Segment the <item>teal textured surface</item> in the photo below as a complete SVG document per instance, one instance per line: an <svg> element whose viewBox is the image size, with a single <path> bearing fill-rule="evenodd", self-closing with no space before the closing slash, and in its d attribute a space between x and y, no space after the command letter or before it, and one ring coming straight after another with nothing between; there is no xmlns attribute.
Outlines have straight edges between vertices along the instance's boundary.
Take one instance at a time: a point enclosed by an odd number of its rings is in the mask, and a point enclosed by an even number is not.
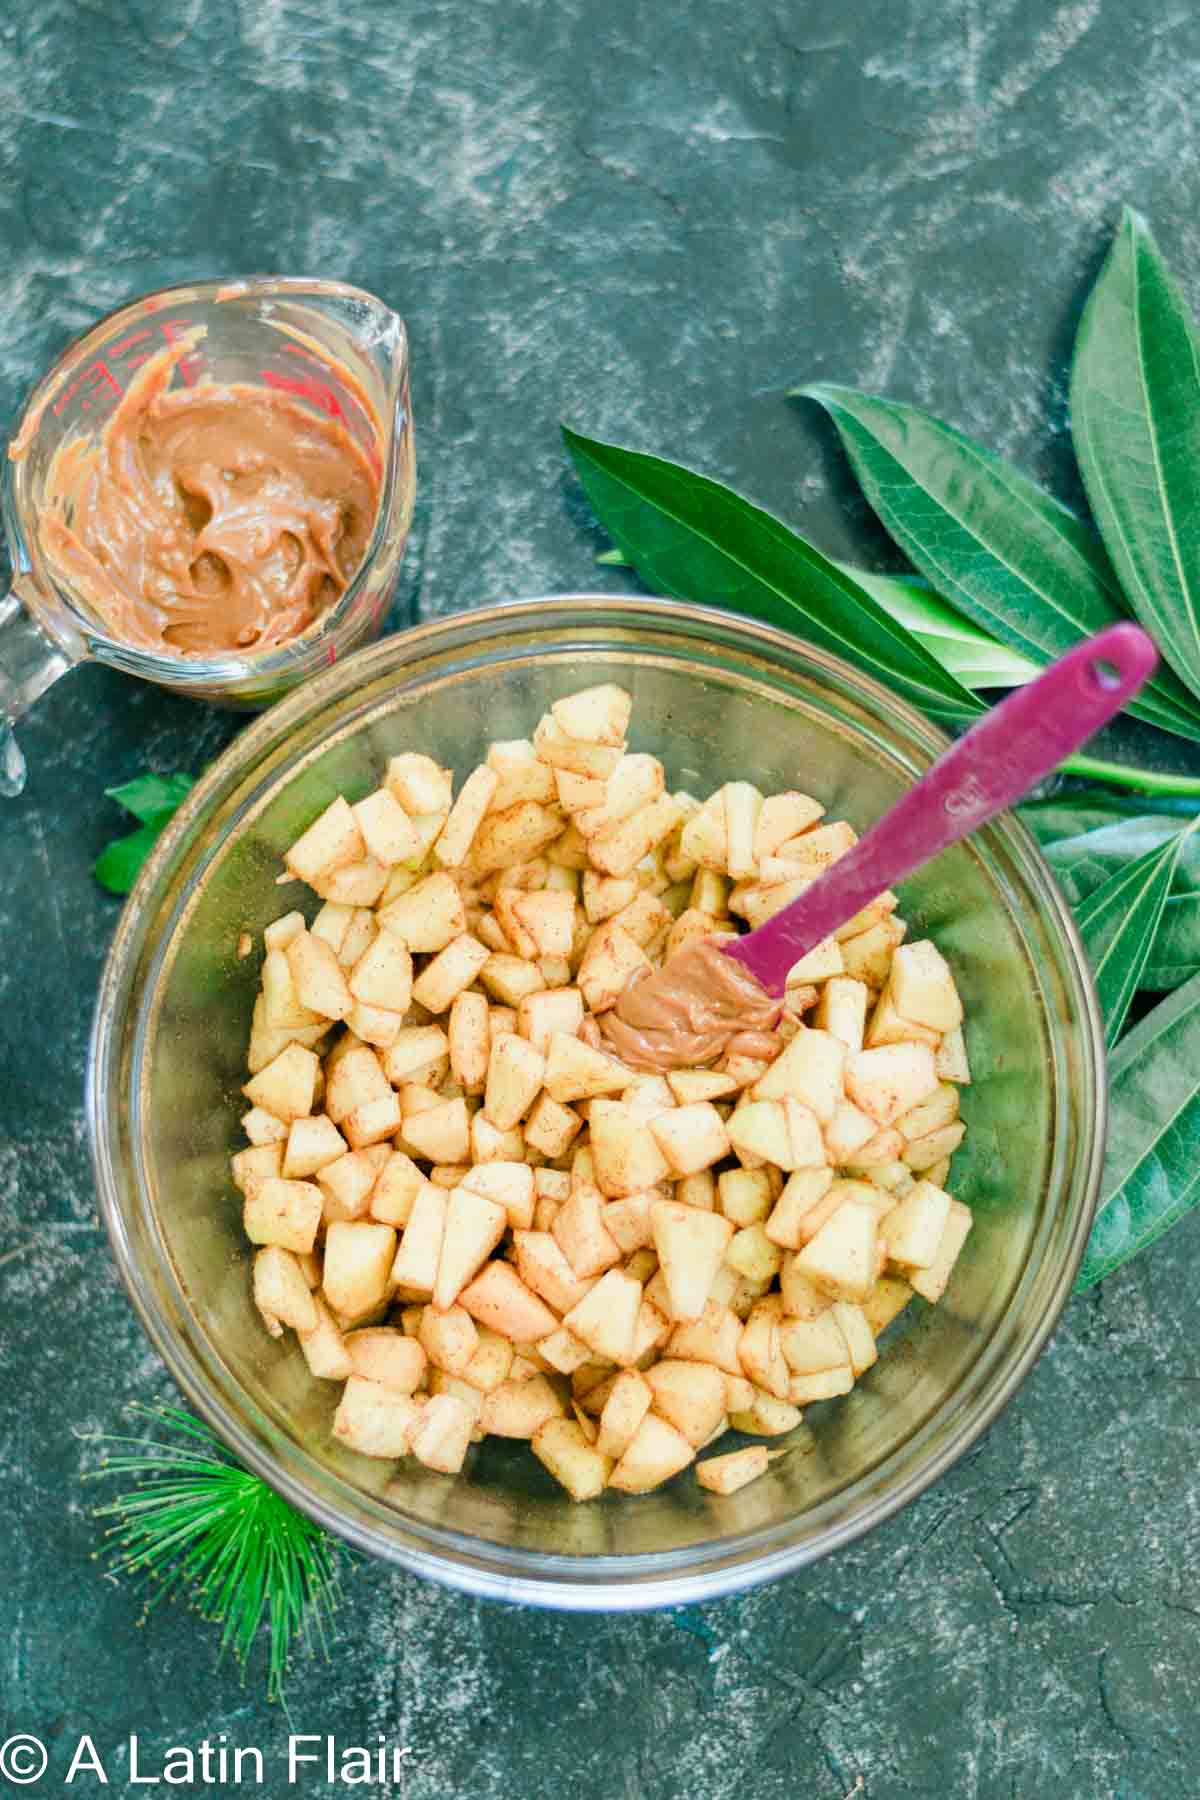
<svg viewBox="0 0 1200 1800"><path fill-rule="evenodd" d="M562 455L558 423L692 462L796 523L833 557L895 567L816 408L784 397L800 381L854 382L922 404L1007 454L1072 503L1063 358L1124 200L1146 212L1194 307L1200 299L1200 231L1180 173L1193 164L1200 21L1188 7L1033 0L817 0L647 9L623 0L533 0L505 8L445 0L410 9L353 0L36 0L0 24L1 417L13 417L29 384L67 339L117 301L190 275L270 270L344 276L403 312L412 335L420 497L391 626L523 593L627 587L629 571L595 566L603 544ZM368 1790L416 1800L796 1800L962 1796L964 1800L1193 1800L1198 1789L1196 1254L1197 1218L1069 1309L1015 1403L971 1455L921 1501L836 1560L747 1597L639 1619L546 1616L472 1602L371 1564L350 1572L331 1662L298 1663L290 1688L291 1730L408 1749L395 1780ZM218 1665L215 1634L172 1605L138 1628L140 1596L101 1575L85 1432L117 1428L127 1400L174 1396L119 1287L95 1213L81 1107L91 1002L119 904L91 880L94 856L127 822L102 791L149 767L199 771L237 731L237 721L90 668L64 680L24 724L28 792L0 809L0 1469L8 1557L0 1616L0 1733L44 1738L59 1783L79 1734L92 1733L116 1793L131 1792L128 1735L139 1732L144 1770L206 1735L263 1748L271 1800L287 1793L286 1718L263 1702L264 1666Z"/></svg>

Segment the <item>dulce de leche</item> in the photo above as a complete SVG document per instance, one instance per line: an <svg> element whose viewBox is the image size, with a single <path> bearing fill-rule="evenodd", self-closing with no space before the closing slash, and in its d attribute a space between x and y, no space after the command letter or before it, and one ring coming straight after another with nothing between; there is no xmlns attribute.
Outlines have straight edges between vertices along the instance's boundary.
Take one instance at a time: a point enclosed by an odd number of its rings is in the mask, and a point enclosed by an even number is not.
<svg viewBox="0 0 1200 1800"><path fill-rule="evenodd" d="M629 1067L654 1072L705 1065L726 1052L775 1055L779 1047L773 1040L764 1044L762 1038L777 1022L783 1002L768 995L751 972L707 939L689 945L665 963L661 969L636 976L625 988L614 1008L600 1019L601 1029L610 1049Z"/></svg>
<svg viewBox="0 0 1200 1800"><path fill-rule="evenodd" d="M111 635L133 646L182 657L259 650L285 643L304 631L344 591L365 555L379 500L379 479L370 459L340 421L309 409L288 392L249 382L170 387L175 367L192 346L184 340L150 358L136 375L98 437L75 436L59 445L48 470L39 519L40 545L58 577L94 612Z"/></svg>

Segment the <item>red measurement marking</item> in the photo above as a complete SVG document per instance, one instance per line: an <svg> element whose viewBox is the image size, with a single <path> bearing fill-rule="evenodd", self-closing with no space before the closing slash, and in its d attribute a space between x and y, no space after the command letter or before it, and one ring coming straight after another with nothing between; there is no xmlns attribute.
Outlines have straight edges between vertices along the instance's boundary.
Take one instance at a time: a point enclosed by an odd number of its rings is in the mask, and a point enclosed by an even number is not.
<svg viewBox="0 0 1200 1800"><path fill-rule="evenodd" d="M118 355L122 354L133 345L151 336L151 329L147 327L137 331L133 332L117 342L113 343L110 347L111 354Z"/></svg>
<svg viewBox="0 0 1200 1800"><path fill-rule="evenodd" d="M262 368L259 373L264 384L272 389L289 392L307 401L321 411L332 417L345 421L345 414L333 389L326 384L310 378L295 378L282 375Z"/></svg>
<svg viewBox="0 0 1200 1800"><path fill-rule="evenodd" d="M51 409L57 417L69 402L78 395L81 410L91 410L97 391L108 389L120 397L124 391L104 359L98 359L86 367L67 388Z"/></svg>

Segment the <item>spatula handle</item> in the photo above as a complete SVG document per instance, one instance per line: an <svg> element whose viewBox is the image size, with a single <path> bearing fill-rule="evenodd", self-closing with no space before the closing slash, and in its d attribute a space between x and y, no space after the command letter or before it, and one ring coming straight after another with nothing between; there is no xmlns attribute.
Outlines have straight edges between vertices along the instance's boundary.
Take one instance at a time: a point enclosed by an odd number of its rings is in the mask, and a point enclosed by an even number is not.
<svg viewBox="0 0 1200 1800"><path fill-rule="evenodd" d="M1028 685L1007 697L958 740L867 834L803 895L751 933L721 947L752 972L770 994L782 993L787 974L796 961L888 888L1025 795L1110 719L1139 691L1157 664L1153 640L1136 624L1121 622L1068 652Z"/></svg>

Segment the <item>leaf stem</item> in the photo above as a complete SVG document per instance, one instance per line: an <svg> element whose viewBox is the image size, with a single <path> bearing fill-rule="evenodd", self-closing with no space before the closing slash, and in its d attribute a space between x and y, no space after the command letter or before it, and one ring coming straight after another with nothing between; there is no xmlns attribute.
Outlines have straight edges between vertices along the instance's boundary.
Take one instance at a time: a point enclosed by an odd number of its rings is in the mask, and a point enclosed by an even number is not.
<svg viewBox="0 0 1200 1800"><path fill-rule="evenodd" d="M1069 774L1151 794L1193 796L1200 800L1200 777L1155 772L1120 763L1115 763L1083 755L1076 755L1065 760L1060 766L1060 773Z"/></svg>

